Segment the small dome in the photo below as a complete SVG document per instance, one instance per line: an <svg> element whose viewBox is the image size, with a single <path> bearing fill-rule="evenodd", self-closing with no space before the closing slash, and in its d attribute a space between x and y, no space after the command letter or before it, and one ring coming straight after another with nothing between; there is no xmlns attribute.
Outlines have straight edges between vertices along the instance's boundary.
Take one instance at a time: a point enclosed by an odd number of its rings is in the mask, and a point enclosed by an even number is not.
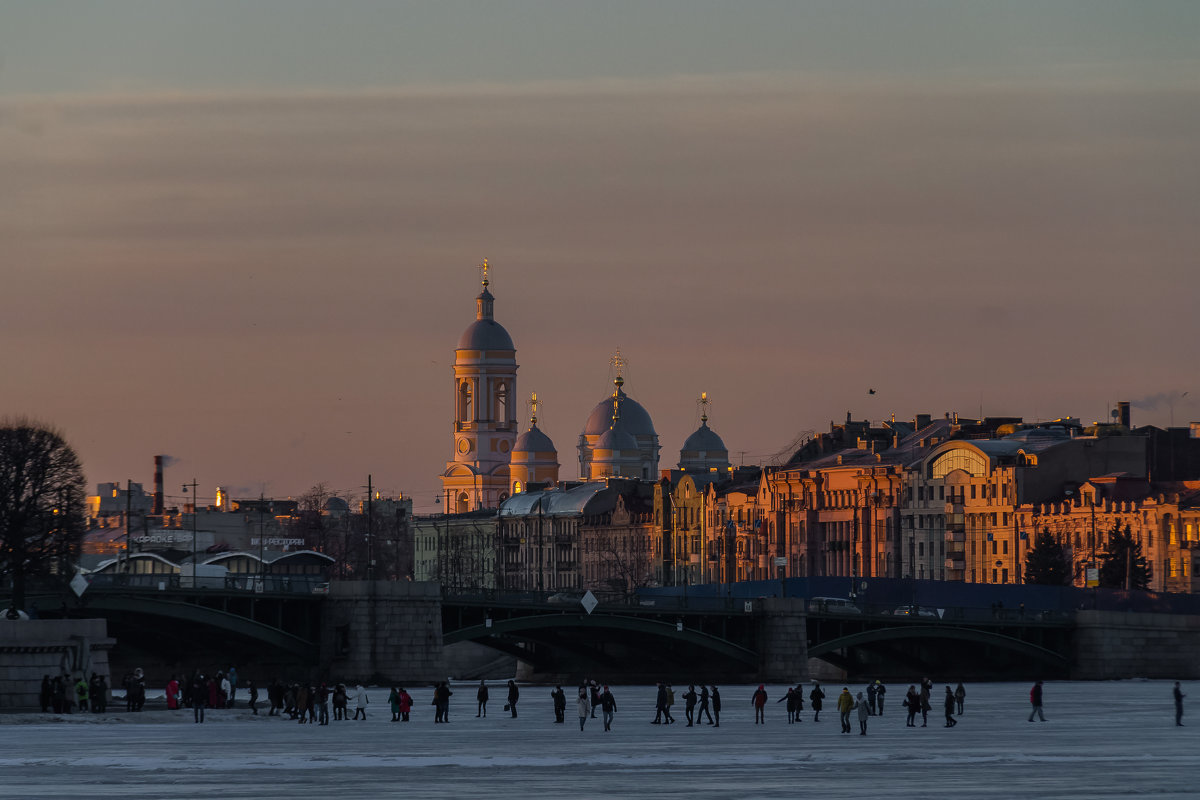
<svg viewBox="0 0 1200 800"><path fill-rule="evenodd" d="M456 348L462 350L478 350L511 351L515 349L511 337L502 325L491 319L478 319L469 326L463 333Z"/></svg>
<svg viewBox="0 0 1200 800"><path fill-rule="evenodd" d="M535 425L518 437L513 446L513 452L538 453L557 452L552 440Z"/></svg>
<svg viewBox="0 0 1200 800"><path fill-rule="evenodd" d="M332 512L349 512L349 505L344 499L337 497L329 497L324 504L324 510Z"/></svg>
<svg viewBox="0 0 1200 800"><path fill-rule="evenodd" d="M638 450L638 444L635 438L624 430L624 425L610 428L601 435L594 446L594 450L624 451L629 450Z"/></svg>
<svg viewBox="0 0 1200 800"><path fill-rule="evenodd" d="M657 436L650 416L643 406L626 395L622 389L618 389L617 394L618 413L621 425L625 432L635 436ZM584 436L600 435L610 428L613 417L613 399L610 395L597 404L589 415L583 432Z"/></svg>
<svg viewBox="0 0 1200 800"><path fill-rule="evenodd" d="M713 453L718 451L727 453L727 448L719 435L707 426L707 422L702 422L701 427L688 437L681 450L689 452L702 452Z"/></svg>

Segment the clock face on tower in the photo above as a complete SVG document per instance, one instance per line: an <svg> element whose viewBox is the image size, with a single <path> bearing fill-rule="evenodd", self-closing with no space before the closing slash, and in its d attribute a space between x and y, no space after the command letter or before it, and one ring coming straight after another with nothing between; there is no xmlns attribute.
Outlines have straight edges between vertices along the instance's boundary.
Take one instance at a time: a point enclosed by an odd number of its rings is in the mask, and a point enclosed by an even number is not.
<svg viewBox="0 0 1200 800"><path fill-rule="evenodd" d="M465 455L471 451L472 447L472 443L470 439L466 438L459 439L457 448L459 452Z"/></svg>
<svg viewBox="0 0 1200 800"><path fill-rule="evenodd" d="M507 453L509 450L509 444L507 440L501 440L498 445L498 450L502 453Z"/></svg>

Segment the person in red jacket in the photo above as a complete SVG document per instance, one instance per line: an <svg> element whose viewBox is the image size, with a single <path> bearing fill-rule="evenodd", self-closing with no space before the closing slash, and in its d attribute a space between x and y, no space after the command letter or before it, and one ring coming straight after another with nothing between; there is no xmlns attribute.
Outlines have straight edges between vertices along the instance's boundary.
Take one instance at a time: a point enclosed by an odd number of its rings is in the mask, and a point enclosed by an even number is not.
<svg viewBox="0 0 1200 800"><path fill-rule="evenodd" d="M168 709L176 711L179 707L179 691L180 687L175 675L172 675L166 687L166 700Z"/></svg>
<svg viewBox="0 0 1200 800"><path fill-rule="evenodd" d="M752 704L755 710L755 724L765 724L765 712L764 710L767 699L767 695L764 685L760 684L758 688L754 693L752 697Z"/></svg>

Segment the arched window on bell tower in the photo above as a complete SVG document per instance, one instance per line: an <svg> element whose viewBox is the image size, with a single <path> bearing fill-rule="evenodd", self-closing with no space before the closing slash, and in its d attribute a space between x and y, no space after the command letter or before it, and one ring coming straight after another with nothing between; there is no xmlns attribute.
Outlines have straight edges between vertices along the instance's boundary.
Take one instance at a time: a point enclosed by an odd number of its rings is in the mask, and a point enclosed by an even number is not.
<svg viewBox="0 0 1200 800"><path fill-rule="evenodd" d="M456 502L456 513L467 513L470 509L470 501L468 493L466 491L462 491L457 495Z"/></svg>
<svg viewBox="0 0 1200 800"><path fill-rule="evenodd" d="M501 382L497 385L496 392L496 398L495 402L496 410L494 418L498 425L506 425L509 421L508 406L509 408L507 383Z"/></svg>
<svg viewBox="0 0 1200 800"><path fill-rule="evenodd" d="M471 382L468 380L462 380L459 386L458 409L458 419L460 423L469 423L473 421L472 396Z"/></svg>

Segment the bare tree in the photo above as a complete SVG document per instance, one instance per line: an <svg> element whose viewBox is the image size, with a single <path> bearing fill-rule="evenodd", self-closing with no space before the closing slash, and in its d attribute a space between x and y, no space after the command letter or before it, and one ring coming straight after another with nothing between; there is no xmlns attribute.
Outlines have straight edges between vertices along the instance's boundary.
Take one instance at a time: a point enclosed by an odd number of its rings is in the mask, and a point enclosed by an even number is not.
<svg viewBox="0 0 1200 800"><path fill-rule="evenodd" d="M70 558L77 554L85 527L85 482L79 458L57 430L26 419L0 420L0 575L12 582L12 605L17 608L24 606L27 578L53 574L66 575Z"/></svg>

